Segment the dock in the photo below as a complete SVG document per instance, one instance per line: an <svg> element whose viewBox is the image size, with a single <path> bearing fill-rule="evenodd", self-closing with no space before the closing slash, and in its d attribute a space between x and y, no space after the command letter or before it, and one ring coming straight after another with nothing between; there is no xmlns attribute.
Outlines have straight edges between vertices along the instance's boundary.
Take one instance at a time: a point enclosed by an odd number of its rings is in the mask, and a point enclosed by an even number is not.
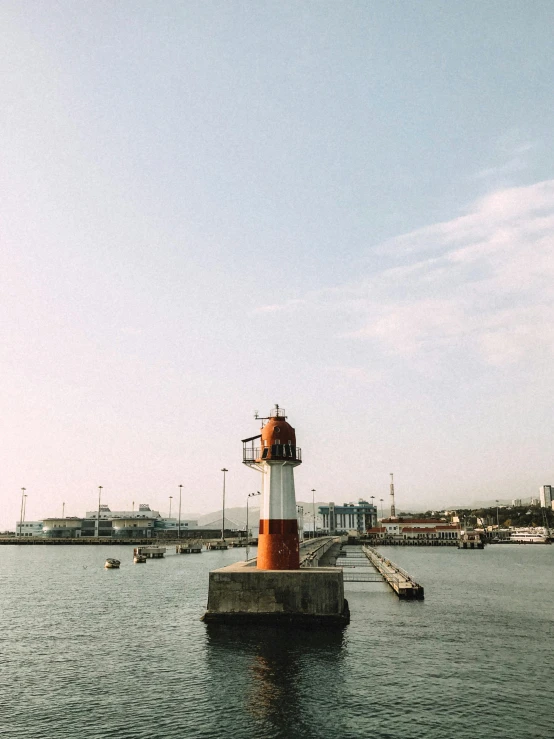
<svg viewBox="0 0 554 739"><path fill-rule="evenodd" d="M228 545L226 542L222 541L219 541L215 542L210 542L206 545L206 549L209 550L226 550L228 549Z"/></svg>
<svg viewBox="0 0 554 739"><path fill-rule="evenodd" d="M386 558L371 547L363 545L362 550L367 558L375 568L383 577L386 583L392 588L399 598L422 600L424 597L424 590L423 586L419 584L404 570Z"/></svg>
<svg viewBox="0 0 554 739"><path fill-rule="evenodd" d="M185 554L202 553L202 546L194 544L176 544L176 554Z"/></svg>

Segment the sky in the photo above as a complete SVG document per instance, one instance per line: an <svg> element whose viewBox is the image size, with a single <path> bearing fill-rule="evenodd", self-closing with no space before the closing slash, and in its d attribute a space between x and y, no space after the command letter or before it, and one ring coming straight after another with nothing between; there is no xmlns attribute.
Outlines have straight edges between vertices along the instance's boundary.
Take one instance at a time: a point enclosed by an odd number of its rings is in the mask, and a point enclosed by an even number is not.
<svg viewBox="0 0 554 739"><path fill-rule="evenodd" d="M388 503L389 472L395 473L397 509L440 508L474 500L537 496L539 485L553 483L554 246L553 3L548 0L471 2L274 1L70 0L4 0L0 6L0 369L0 528L14 528L25 486L27 521L55 515L81 515L97 506L98 485L112 511L145 502L165 513L183 484L183 514L220 508L225 466L227 505L240 506L260 485L255 473L242 465L241 439L259 433L254 411L264 415L278 402L295 428L305 462L295 471L297 500L343 503L373 496Z"/></svg>

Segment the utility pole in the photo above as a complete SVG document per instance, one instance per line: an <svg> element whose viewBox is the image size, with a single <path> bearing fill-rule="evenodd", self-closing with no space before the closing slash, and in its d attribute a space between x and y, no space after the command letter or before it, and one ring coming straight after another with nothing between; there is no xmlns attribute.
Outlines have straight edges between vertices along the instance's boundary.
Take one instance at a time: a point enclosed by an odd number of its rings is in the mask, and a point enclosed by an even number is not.
<svg viewBox="0 0 554 739"><path fill-rule="evenodd" d="M183 485L181 483L179 486L179 500L178 521L178 538L180 542L181 536L181 511L182 493L182 489Z"/></svg>
<svg viewBox="0 0 554 739"><path fill-rule="evenodd" d="M224 541L225 521L225 492L226 476L226 472L228 472L228 468L222 468L221 470L223 473L223 494L222 498L223 502L222 509L222 529L221 540Z"/></svg>
<svg viewBox="0 0 554 739"><path fill-rule="evenodd" d="M21 503L20 517L19 534L20 539L22 535L23 511L25 494L26 489L27 488L23 487L21 488L22 492Z"/></svg>
<svg viewBox="0 0 554 739"><path fill-rule="evenodd" d="M315 495L316 489L311 489L312 495L313 515L313 531L312 538L315 538L316 530L316 523L315 502Z"/></svg>
<svg viewBox="0 0 554 739"><path fill-rule="evenodd" d="M100 518L101 498L101 494L103 486L100 485L98 488L99 489L98 506L97 528L97 536L99 539L100 535Z"/></svg>
<svg viewBox="0 0 554 739"><path fill-rule="evenodd" d="M394 488L393 473L390 473L391 482L390 483L391 508L391 517L395 517L396 515L395 505L394 494Z"/></svg>
<svg viewBox="0 0 554 739"><path fill-rule="evenodd" d="M170 495L169 498L169 519L171 519L171 515L172 501L172 497L174 497Z"/></svg>

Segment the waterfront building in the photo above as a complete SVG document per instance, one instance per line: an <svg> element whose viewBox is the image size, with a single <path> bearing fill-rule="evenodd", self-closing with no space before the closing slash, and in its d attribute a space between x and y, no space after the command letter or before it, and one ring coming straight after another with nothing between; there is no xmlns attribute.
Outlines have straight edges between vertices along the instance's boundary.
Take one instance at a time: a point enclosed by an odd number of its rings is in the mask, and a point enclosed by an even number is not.
<svg viewBox="0 0 554 739"><path fill-rule="evenodd" d="M552 486L550 485L542 485L539 490L540 506L544 508L551 508L552 506L553 497Z"/></svg>
<svg viewBox="0 0 554 739"><path fill-rule="evenodd" d="M47 518L43 519L42 534L47 537L56 538L75 538L80 537L83 525L83 519L75 517L68 517L66 518Z"/></svg>
<svg viewBox="0 0 554 739"><path fill-rule="evenodd" d="M16 521L15 537L20 537L42 536L43 525L43 521Z"/></svg>
<svg viewBox="0 0 554 739"><path fill-rule="evenodd" d="M100 511L87 511L84 518L77 517L57 518L46 518L41 522L33 522L38 525L33 535L40 535L52 538L64 538L99 537L123 539L130 538L151 538L162 532L178 534L179 528L179 523L178 519L162 517L158 511L151 510L149 504L140 504L138 511L111 511L108 505L100 505ZM181 533L199 528L196 520L181 519L180 526ZM22 528L24 533L32 531L24 522Z"/></svg>
<svg viewBox="0 0 554 739"><path fill-rule="evenodd" d="M357 504L351 503L345 503L341 506L331 502L326 506L319 506L319 513L322 517L323 524L322 527L323 531L332 535L338 532L342 532L355 531L360 534L364 533L369 529L377 526L377 509L375 505L371 504L363 499L359 499Z"/></svg>
<svg viewBox="0 0 554 739"><path fill-rule="evenodd" d="M406 540L420 539L431 540L459 540L461 532L459 524L449 524L443 519L396 517L382 519L381 526L372 528L368 532L371 536L385 539Z"/></svg>

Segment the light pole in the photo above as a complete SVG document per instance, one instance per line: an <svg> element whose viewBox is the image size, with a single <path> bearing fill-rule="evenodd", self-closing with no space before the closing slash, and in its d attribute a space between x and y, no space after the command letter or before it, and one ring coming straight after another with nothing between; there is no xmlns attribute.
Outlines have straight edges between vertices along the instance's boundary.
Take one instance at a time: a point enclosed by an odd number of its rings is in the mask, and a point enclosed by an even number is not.
<svg viewBox="0 0 554 739"><path fill-rule="evenodd" d="M171 515L172 501L172 497L174 497L170 495L169 498L169 519L171 519Z"/></svg>
<svg viewBox="0 0 554 739"><path fill-rule="evenodd" d="M178 538L180 542L181 536L181 512L182 490L182 484L180 484L179 487L179 501L178 522Z"/></svg>
<svg viewBox="0 0 554 739"><path fill-rule="evenodd" d="M312 497L313 517L313 531L312 538L315 538L316 521L315 506L315 494L316 490L312 488L311 493L312 491Z"/></svg>
<svg viewBox="0 0 554 739"><path fill-rule="evenodd" d="M499 500L496 500L496 506L497 528L497 537L499 533Z"/></svg>
<svg viewBox="0 0 554 739"><path fill-rule="evenodd" d="M374 503L375 496L373 495L370 496L372 507L375 508ZM370 518L371 520L371 527L374 525L373 520L373 510ZM375 526L377 523L377 515L375 515Z"/></svg>
<svg viewBox="0 0 554 739"><path fill-rule="evenodd" d="M382 498L380 499L381 507L381 520L382 520L384 516L383 513L383 502L384 502Z"/></svg>
<svg viewBox="0 0 554 739"><path fill-rule="evenodd" d="M62 505L62 520L65 516L65 502L63 502Z"/></svg>
<svg viewBox="0 0 554 739"><path fill-rule="evenodd" d="M26 511L26 502L27 494L24 495L23 513L23 522L25 521Z"/></svg>
<svg viewBox="0 0 554 739"><path fill-rule="evenodd" d="M229 469L223 468L221 470L223 473L223 494L222 498L223 502L222 511L222 529L221 540L224 541L225 519L225 491L226 477L226 473Z"/></svg>
<svg viewBox="0 0 554 739"><path fill-rule="evenodd" d="M23 510L24 502L26 488L22 486L21 491L22 491L21 504L20 517L19 534L20 539L22 535Z"/></svg>
<svg viewBox="0 0 554 739"><path fill-rule="evenodd" d="M248 561L249 547L249 498L259 496L262 494L258 491L254 493L249 493L247 497L247 502L246 525L246 554L245 561Z"/></svg>
<svg viewBox="0 0 554 739"><path fill-rule="evenodd" d="M99 539L100 535L100 517L101 497L101 493L103 488L104 487L100 485L98 488L99 489L98 506L97 528L97 536Z"/></svg>

